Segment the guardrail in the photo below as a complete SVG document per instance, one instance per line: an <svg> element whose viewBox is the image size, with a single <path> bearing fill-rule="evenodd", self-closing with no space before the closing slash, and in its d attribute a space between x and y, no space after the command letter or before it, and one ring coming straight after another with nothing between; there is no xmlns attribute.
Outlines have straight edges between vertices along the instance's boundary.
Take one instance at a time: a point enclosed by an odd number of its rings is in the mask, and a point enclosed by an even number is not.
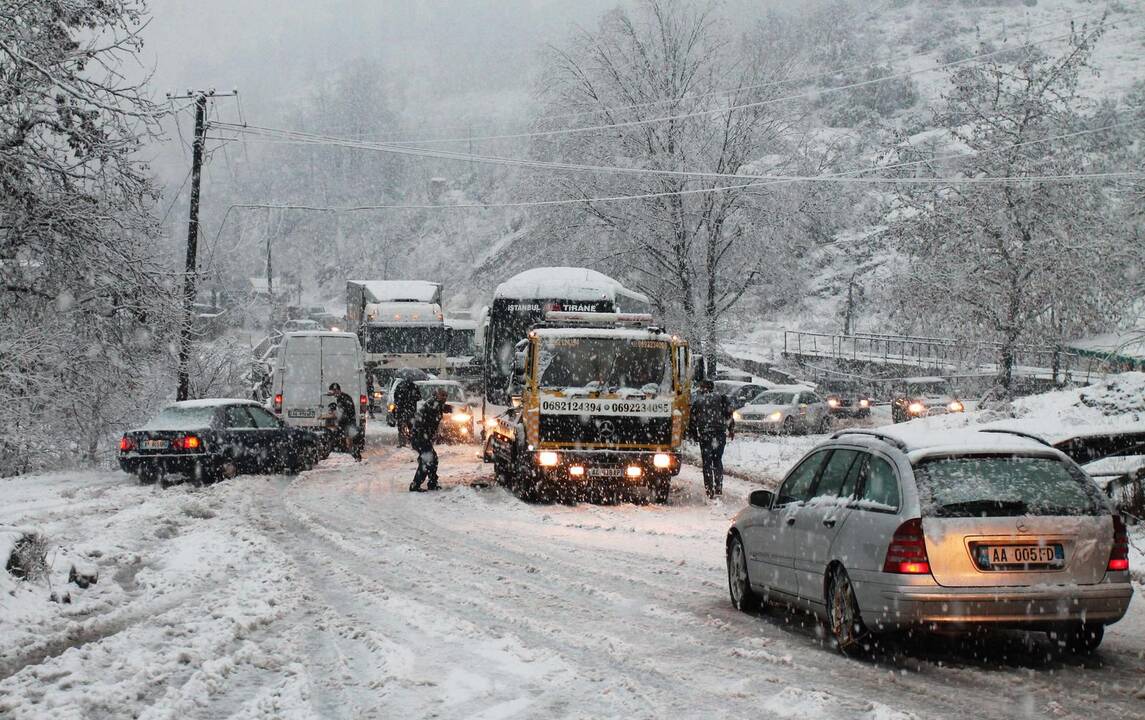
<svg viewBox="0 0 1145 720"><path fill-rule="evenodd" d="M948 338L862 333L848 335L795 331L784 331L784 355L788 356L900 366L934 371L941 374L996 370L1000 364L1002 344L992 342L967 342ZM1014 374L1052 374L1054 378L1089 371L1089 364L1077 353L1049 346L1019 345L1014 348Z"/></svg>

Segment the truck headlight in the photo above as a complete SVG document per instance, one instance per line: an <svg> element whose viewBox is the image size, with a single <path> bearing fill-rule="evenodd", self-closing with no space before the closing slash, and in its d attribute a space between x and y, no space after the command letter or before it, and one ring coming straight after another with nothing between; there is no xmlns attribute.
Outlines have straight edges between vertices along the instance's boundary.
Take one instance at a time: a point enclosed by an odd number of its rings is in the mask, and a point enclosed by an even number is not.
<svg viewBox="0 0 1145 720"><path fill-rule="evenodd" d="M910 414L919 415L923 414L925 412L926 408L924 404L920 402L915 401L910 403L907 409Z"/></svg>
<svg viewBox="0 0 1145 720"><path fill-rule="evenodd" d="M662 469L669 468L671 465L671 456L665 453L658 453L654 455L653 462L654 467Z"/></svg>
<svg viewBox="0 0 1145 720"><path fill-rule="evenodd" d="M580 477L585 474L585 470L584 466L576 465L569 467L569 476Z"/></svg>
<svg viewBox="0 0 1145 720"><path fill-rule="evenodd" d="M544 467L553 467L559 464L560 457L559 457L558 453L551 451L542 451L537 455L538 464Z"/></svg>
<svg viewBox="0 0 1145 720"><path fill-rule="evenodd" d="M637 478L641 477L642 473L642 468L639 466L628 466L626 469L626 476L630 478Z"/></svg>
<svg viewBox="0 0 1145 720"><path fill-rule="evenodd" d="M947 407L949 412L955 412L953 413L963 412L965 408L962 402L955 400L950 402Z"/></svg>

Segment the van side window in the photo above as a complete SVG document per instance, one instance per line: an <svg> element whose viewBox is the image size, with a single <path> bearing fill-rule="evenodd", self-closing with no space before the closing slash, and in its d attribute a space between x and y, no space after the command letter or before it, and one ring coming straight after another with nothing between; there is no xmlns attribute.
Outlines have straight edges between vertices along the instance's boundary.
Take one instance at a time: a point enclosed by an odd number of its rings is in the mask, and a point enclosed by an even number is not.
<svg viewBox="0 0 1145 720"><path fill-rule="evenodd" d="M887 510L898 510L900 503L900 495L897 477L893 467L885 459L875 456L870 456L863 477L863 486L860 496L860 501L870 509Z"/></svg>
<svg viewBox="0 0 1145 720"><path fill-rule="evenodd" d="M777 506L807 500L810 495L811 488L818 471L829 451L825 450L814 453L806 459L789 474L778 493Z"/></svg>

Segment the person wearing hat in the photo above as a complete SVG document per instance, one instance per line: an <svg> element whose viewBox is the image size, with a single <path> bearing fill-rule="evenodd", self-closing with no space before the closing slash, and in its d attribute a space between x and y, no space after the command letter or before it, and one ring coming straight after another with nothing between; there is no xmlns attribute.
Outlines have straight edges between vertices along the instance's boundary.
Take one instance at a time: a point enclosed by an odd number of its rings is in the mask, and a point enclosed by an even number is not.
<svg viewBox="0 0 1145 720"><path fill-rule="evenodd" d="M730 399L725 395L714 392L714 383L706 378L700 382L700 390L691 407L689 433L700 445L705 490L708 497L713 498L722 495L723 466L722 459L727 440L734 437L734 424L733 409Z"/></svg>
<svg viewBox="0 0 1145 720"><path fill-rule="evenodd" d="M354 458L359 461L362 459L362 447L364 439L358 430L356 411L354 400L351 396L343 391L338 383L332 383L328 389L328 395L335 399L329 406L334 415L335 427L335 446L349 450Z"/></svg>
<svg viewBox="0 0 1145 720"><path fill-rule="evenodd" d="M438 388L430 399L423 403L416 413L410 433L410 445L418 454L418 466L409 488L411 492L421 492L423 482L427 482L426 490L439 490L437 470L438 464L438 457L433 445L443 414L452 412L452 407L446 403L448 395L444 388Z"/></svg>

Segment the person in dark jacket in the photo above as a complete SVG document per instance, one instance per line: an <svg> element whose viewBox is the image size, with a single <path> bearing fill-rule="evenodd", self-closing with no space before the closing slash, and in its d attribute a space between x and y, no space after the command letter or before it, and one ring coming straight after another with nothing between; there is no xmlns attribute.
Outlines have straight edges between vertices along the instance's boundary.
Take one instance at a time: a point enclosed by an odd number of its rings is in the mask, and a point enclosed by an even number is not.
<svg viewBox="0 0 1145 720"><path fill-rule="evenodd" d="M447 393L445 389L439 388L430 399L425 402L417 412L413 422L410 439L411 446L418 454L418 467L409 489L413 492L422 491L422 482L427 481L427 490L437 490L439 486L437 473L438 457L433 445L443 415L452 411L452 407L446 403Z"/></svg>
<svg viewBox="0 0 1145 720"><path fill-rule="evenodd" d="M362 447L364 439L357 425L357 415L354 400L351 396L343 391L338 383L331 383L328 394L334 398L331 408L334 415L335 425L335 446L350 450L354 460L362 460Z"/></svg>
<svg viewBox="0 0 1145 720"><path fill-rule="evenodd" d="M410 442L411 427L417 410L418 403L421 398L420 392L414 381L408 378L401 378L395 387L393 401L395 407L393 412L399 435L398 446L403 447Z"/></svg>
<svg viewBox="0 0 1145 720"><path fill-rule="evenodd" d="M722 494L723 465L722 456L729 436L734 440L734 427L733 408L730 399L722 394L714 392L714 383L708 379L700 382L700 391L692 404L689 429L692 436L700 444L704 483L707 496L713 498Z"/></svg>

